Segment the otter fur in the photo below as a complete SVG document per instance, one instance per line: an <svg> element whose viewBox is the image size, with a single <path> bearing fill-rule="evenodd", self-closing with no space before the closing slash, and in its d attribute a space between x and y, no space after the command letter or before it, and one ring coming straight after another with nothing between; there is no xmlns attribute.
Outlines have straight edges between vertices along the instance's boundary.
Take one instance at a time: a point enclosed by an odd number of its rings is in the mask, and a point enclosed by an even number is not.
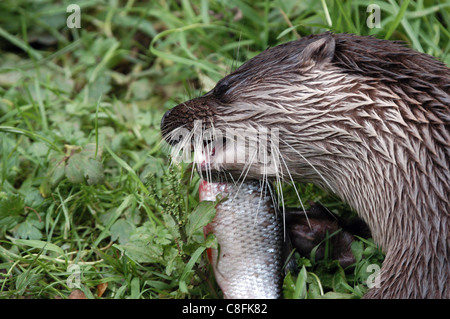
<svg viewBox="0 0 450 319"><path fill-rule="evenodd" d="M307 37L270 48L248 61L218 82L215 88L203 96L182 103L166 113L161 122L162 135L171 145L194 143L188 138L177 138L176 129L195 130L195 121L201 121L203 130L218 130L252 128L279 129L279 143L270 153L274 168L265 170L260 162L232 163L215 163L213 157L209 166L213 170L240 173L244 171L247 178L287 181L311 182L336 194L350 205L367 224L375 241L386 254L379 277L380 285L369 290L364 298L450 298L449 242L450 148L450 68L430 56L414 51L397 42L356 35L324 33ZM214 141L208 140L203 144L214 145ZM225 145L221 151L230 152Z"/></svg>

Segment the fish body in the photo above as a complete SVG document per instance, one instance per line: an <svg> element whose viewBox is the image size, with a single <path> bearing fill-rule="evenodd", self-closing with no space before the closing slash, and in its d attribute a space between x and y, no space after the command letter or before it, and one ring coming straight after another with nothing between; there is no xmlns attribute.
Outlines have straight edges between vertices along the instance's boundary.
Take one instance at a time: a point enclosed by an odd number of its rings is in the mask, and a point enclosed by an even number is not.
<svg viewBox="0 0 450 319"><path fill-rule="evenodd" d="M281 298L282 274L283 223L275 208L267 184L263 188L260 181L251 181L236 185L228 183L210 183L202 180L199 188L200 200L208 200L215 201L218 194L226 198L216 206L216 215L212 222L205 228L205 233L214 232L219 244L217 249L211 249L209 257L213 267L215 277L224 294L225 299L274 299Z"/></svg>

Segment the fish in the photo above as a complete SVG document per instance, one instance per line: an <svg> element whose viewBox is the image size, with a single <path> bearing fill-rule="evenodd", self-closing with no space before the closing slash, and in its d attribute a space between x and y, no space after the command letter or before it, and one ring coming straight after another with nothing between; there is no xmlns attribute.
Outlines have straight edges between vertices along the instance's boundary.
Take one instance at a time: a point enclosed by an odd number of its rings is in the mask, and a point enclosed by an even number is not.
<svg viewBox="0 0 450 319"><path fill-rule="evenodd" d="M215 202L218 195L225 198L216 205L216 214L212 222L203 229L205 234L214 233L218 242L218 247L209 250L208 255L217 282L223 293L224 299L277 299L282 297L283 244L284 240L282 216L276 208L273 202L269 185L260 181L245 181L241 183L209 182L202 180L199 187L199 201L209 200Z"/></svg>

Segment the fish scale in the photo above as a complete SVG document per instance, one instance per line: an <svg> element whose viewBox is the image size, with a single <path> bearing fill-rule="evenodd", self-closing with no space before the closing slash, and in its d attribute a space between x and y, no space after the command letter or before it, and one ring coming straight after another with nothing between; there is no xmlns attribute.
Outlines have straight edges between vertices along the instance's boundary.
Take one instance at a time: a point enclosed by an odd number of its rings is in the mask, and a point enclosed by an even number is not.
<svg viewBox="0 0 450 319"><path fill-rule="evenodd" d="M218 194L225 198L216 207L216 215L212 222L205 228L205 233L214 232L219 245L218 249L211 249L210 258L216 279L224 294L225 299L273 299L281 297L282 275L282 258L283 230L282 219L274 207L267 185L262 186L259 181L248 181L237 185L226 183L210 183L203 181L199 187L200 200L215 200Z"/></svg>

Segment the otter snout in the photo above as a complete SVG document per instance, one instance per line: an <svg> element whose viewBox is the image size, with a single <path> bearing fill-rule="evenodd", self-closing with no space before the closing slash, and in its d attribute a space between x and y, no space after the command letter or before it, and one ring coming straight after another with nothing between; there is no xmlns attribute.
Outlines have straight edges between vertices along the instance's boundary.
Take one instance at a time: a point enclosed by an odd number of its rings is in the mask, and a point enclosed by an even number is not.
<svg viewBox="0 0 450 319"><path fill-rule="evenodd" d="M161 120L161 132L163 137L169 144L174 145L181 141L183 137L192 136L195 125L201 125L198 127L204 130L212 126L217 101L212 97L205 95L205 96L187 101L176 106L164 114Z"/></svg>

